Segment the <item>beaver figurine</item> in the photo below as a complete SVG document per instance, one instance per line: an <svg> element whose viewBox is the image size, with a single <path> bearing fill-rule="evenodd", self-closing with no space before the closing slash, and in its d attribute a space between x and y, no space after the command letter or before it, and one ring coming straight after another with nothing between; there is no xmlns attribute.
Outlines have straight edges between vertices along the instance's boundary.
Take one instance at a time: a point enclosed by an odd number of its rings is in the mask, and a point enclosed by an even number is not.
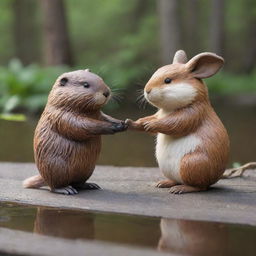
<svg viewBox="0 0 256 256"><path fill-rule="evenodd" d="M86 69L87 70L79 70L62 74L56 81L49 95L47 104L35 130L34 141L34 155L36 164L40 174L24 180L23 185L26 188L37 188L48 185L52 192L70 195L78 193L77 189L96 189L100 187L96 184L86 182L92 174L95 168L95 163L99 156L101 149L101 135L108 134L112 134L126 130L127 126L124 122L113 118L105 114L101 111L101 107L107 103L111 96L110 88L105 84L102 78Z"/></svg>
<svg viewBox="0 0 256 256"><path fill-rule="evenodd" d="M128 119L126 122L132 129L144 131L151 133L157 134L156 151L156 157L160 168L167 180L160 181L156 186L160 188L170 188L171 193L178 194L201 191L207 190L211 185L215 183L221 178L227 164L229 152L229 138L225 128L212 107L208 95L208 91L206 86L202 79L210 77L217 73L224 64L224 59L216 54L207 52L199 54L188 61L185 51L179 50L175 55L172 64L161 67L155 72L146 85L144 89L144 96L149 103L158 108L157 114L139 119L135 122Z"/></svg>

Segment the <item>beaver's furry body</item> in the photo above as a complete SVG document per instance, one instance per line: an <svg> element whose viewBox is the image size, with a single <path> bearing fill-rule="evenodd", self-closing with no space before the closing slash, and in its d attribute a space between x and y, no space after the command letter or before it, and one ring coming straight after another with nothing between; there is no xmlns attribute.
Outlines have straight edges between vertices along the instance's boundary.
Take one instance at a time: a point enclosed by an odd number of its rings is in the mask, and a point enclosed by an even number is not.
<svg viewBox="0 0 256 256"><path fill-rule="evenodd" d="M73 183L84 183L91 175L95 167L96 159L97 161L101 148L101 136L99 135L83 140L81 134L77 133L75 137L69 139L67 136L68 131L76 128L74 127L83 124L73 113L68 113L65 118L72 120L70 124L64 124L63 117L60 112L59 116L56 110L52 112L50 109L46 108L39 122L35 132L34 143L35 160L39 170L43 178L51 188L65 187ZM94 114L96 120L100 118L99 112ZM58 126L61 126L64 125L60 130Z"/></svg>
<svg viewBox="0 0 256 256"><path fill-rule="evenodd" d="M24 186L32 188L39 187L45 184L49 185L51 191L66 194L73 194L77 193L75 188L84 184L92 174L101 150L101 134L112 134L116 132L125 130L125 126L124 122L117 120L102 113L100 109L108 100L110 96L110 90L105 84L101 78L87 70L81 70L63 74L58 78L48 98L48 102L35 130L34 143L34 151L35 161L41 176L34 176L24 181ZM92 184L90 188L97 188L97 184Z"/></svg>

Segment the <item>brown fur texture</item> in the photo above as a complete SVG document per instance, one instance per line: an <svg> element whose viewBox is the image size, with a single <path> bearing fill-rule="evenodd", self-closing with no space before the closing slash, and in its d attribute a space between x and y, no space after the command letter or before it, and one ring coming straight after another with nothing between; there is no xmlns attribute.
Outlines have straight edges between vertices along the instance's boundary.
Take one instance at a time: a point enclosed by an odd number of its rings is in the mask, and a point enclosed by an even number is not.
<svg viewBox="0 0 256 256"><path fill-rule="evenodd" d="M86 182L92 174L101 150L101 134L112 134L116 132L125 130L126 126L123 121L117 120L102 113L100 109L110 99L110 90L101 78L87 70L78 70L61 75L57 80L52 89L49 95L48 102L35 130L34 141L34 153L35 161L43 181L50 187L52 191L71 185L80 185ZM36 187L35 181L37 180L38 187L41 185L38 181L41 178L37 176L34 180L24 180L24 187ZM70 188L59 192L66 194L72 194L77 190Z"/></svg>
<svg viewBox="0 0 256 256"><path fill-rule="evenodd" d="M151 133L168 135L171 140L183 138L190 135L201 142L195 149L190 151L183 156L179 164L179 172L182 182L173 180L169 182L163 181L163 186L161 186L161 182L157 183L157 187L166 187L169 183L171 188L170 193L183 193L204 190L219 180L225 170L228 159L229 151L229 139L225 128L213 109L209 101L207 88L201 79L214 75L220 69L224 62L222 58L212 53L203 53L196 56L186 63L186 56L184 51L178 51L174 58L174 64L165 66L157 70L146 85L144 91L144 95L148 101L159 109L157 113L151 116L139 119L135 122L128 119L126 122L130 128ZM173 92L174 96L165 96L163 92L167 93L175 88L179 90ZM165 83L167 78L171 79L170 83ZM175 186L175 185L184 184L181 186ZM180 89L183 85L184 90Z"/></svg>
<svg viewBox="0 0 256 256"><path fill-rule="evenodd" d="M77 212L73 210L59 210L43 207L38 207L37 209L36 218L34 224L34 233L47 236L51 236L64 238L71 239L95 239L95 223L94 216L90 214L86 213L87 214L81 214L81 212Z"/></svg>

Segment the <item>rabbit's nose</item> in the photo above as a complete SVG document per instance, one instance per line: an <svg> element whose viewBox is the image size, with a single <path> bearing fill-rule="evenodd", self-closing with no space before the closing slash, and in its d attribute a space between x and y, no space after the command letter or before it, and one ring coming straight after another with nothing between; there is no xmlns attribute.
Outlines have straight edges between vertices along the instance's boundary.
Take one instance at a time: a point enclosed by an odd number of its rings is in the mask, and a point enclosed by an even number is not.
<svg viewBox="0 0 256 256"><path fill-rule="evenodd" d="M145 91L147 92L145 93L149 94L151 91L151 89L149 89Z"/></svg>

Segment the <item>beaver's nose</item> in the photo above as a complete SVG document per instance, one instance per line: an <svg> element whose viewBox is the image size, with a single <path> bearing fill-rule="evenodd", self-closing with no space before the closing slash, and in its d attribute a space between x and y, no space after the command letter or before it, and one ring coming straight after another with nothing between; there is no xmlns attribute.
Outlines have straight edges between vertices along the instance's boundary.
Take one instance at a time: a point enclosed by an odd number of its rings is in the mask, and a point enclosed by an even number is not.
<svg viewBox="0 0 256 256"><path fill-rule="evenodd" d="M103 95L107 98L110 94L110 92L108 91L104 92Z"/></svg>
<svg viewBox="0 0 256 256"><path fill-rule="evenodd" d="M151 89L147 89L146 92L148 95L151 91Z"/></svg>

